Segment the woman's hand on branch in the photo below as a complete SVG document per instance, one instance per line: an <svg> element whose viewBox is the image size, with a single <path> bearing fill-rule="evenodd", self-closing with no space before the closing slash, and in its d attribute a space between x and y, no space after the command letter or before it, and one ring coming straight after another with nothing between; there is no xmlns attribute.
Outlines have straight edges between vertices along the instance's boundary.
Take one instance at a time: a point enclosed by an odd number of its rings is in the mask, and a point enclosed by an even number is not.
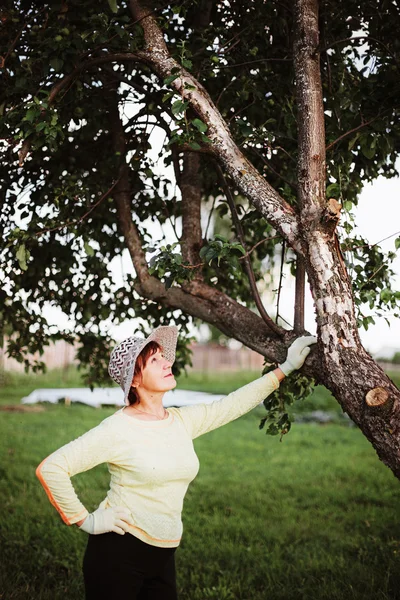
<svg viewBox="0 0 400 600"><path fill-rule="evenodd" d="M288 350L286 361L283 364L279 365L279 369L287 376L293 371L301 368L311 350L310 346L318 341L315 336L304 336L296 339L291 345Z"/></svg>
<svg viewBox="0 0 400 600"><path fill-rule="evenodd" d="M125 507L118 506L106 509L99 509L88 515L79 528L88 533L94 535L106 533L110 531L123 535L128 531L129 525L133 525L130 513Z"/></svg>

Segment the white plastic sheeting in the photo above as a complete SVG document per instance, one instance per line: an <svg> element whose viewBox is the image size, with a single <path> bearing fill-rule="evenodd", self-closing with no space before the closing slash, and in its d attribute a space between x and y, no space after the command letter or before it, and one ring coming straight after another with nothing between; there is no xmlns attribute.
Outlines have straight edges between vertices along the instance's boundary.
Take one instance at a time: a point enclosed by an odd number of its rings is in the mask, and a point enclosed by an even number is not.
<svg viewBox="0 0 400 600"><path fill-rule="evenodd" d="M115 387L110 388L96 388L92 391L88 388L70 388L48 389L44 388L35 390L26 397L22 398L21 403L26 404L31 404L41 402L57 403L61 401L66 401L66 403L80 402L95 407L99 407L103 405L124 406L122 389ZM210 403L222 397L222 395L217 395L194 391L182 390L173 390L165 393L163 403L165 407L174 406L178 407L192 404L205 403Z"/></svg>

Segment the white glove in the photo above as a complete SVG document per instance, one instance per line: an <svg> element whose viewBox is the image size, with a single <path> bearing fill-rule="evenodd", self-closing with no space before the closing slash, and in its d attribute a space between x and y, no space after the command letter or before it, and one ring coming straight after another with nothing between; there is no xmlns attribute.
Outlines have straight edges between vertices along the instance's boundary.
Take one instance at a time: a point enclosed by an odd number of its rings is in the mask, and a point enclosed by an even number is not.
<svg viewBox="0 0 400 600"><path fill-rule="evenodd" d="M133 525L130 512L124 507L119 506L106 509L101 509L99 508L87 516L83 523L78 527L87 533L96 535L112 531L121 535L123 535L129 530L129 524Z"/></svg>
<svg viewBox="0 0 400 600"><path fill-rule="evenodd" d="M310 352L310 345L315 344L318 339L314 336L304 336L296 339L291 345L288 350L286 361L282 365L278 365L282 372L287 376L293 371L301 368Z"/></svg>

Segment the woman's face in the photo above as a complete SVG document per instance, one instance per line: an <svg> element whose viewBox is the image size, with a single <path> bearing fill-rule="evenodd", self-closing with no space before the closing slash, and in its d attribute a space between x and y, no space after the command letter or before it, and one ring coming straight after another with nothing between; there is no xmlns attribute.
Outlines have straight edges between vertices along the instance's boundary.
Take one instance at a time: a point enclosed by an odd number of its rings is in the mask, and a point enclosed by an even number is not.
<svg viewBox="0 0 400 600"><path fill-rule="evenodd" d="M174 376L171 371L172 363L165 358L164 358L161 350L157 350L154 354L149 357L146 364L141 373L141 377L135 378L133 383L140 392L140 389L144 389L149 392L165 392L176 387L177 383Z"/></svg>

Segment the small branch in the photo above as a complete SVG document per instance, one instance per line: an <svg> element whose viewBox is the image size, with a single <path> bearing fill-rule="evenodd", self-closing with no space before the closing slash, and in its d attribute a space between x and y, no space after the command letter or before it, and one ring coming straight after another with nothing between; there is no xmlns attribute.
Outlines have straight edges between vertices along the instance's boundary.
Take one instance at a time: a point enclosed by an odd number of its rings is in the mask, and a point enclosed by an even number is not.
<svg viewBox="0 0 400 600"><path fill-rule="evenodd" d="M267 241L275 239L281 239L281 236L277 235L276 236L272 236L264 238L260 240L248 251L245 256L244 256L239 258L239 260L243 260L245 257L246 256L248 256L260 245L266 241Z"/></svg>
<svg viewBox="0 0 400 600"><path fill-rule="evenodd" d="M398 62L396 57L383 42L373 37L369 36L356 36L350 37L334 41L330 45L326 46L321 49L317 48L314 54L320 53L320 54L340 44L350 41L365 40L369 41L373 41L378 44L382 46L389 55L397 62Z"/></svg>
<svg viewBox="0 0 400 600"><path fill-rule="evenodd" d="M249 256L248 255L243 257L246 272L249 280L250 286L254 300L262 318L271 330L275 332L278 336L282 336L283 331L280 327L276 325L267 313L263 305L258 291L254 274ZM232 219L236 229L239 240L245 250L246 250L246 245L243 230L236 209L233 197L222 171L221 167L216 162L215 166L220 179L221 185L227 198L231 211Z"/></svg>
<svg viewBox="0 0 400 600"><path fill-rule="evenodd" d="M38 13L33 15L31 18L26 21L25 22L17 34L7 51L4 57L0 57L0 69L5 69L5 64L7 59L13 51L19 39L27 25L39 15L44 11L47 9L44 7L40 9Z"/></svg>
<svg viewBox="0 0 400 600"><path fill-rule="evenodd" d="M261 63L274 61L275 62L292 62L292 58L265 58L263 59L258 59L254 61L249 61L245 62L226 65L214 64L203 68L199 71L201 72L212 69L221 69L245 66Z"/></svg>
<svg viewBox="0 0 400 600"><path fill-rule="evenodd" d="M255 148L251 148L259 157L263 162L268 169L269 169L284 182L295 192L297 192L297 185L293 182L290 181L284 177L274 169L261 153L256 149Z"/></svg>
<svg viewBox="0 0 400 600"><path fill-rule="evenodd" d="M350 130L343 134L338 138L326 146L326 151L328 151L335 145L345 138L369 125L374 121L383 115L381 114L374 117L368 121L362 123L358 126Z"/></svg>
<svg viewBox="0 0 400 600"><path fill-rule="evenodd" d="M305 265L304 258L297 254L296 269L295 298L294 323L294 332L299 335L305 332L304 325L305 294Z"/></svg>
<svg viewBox="0 0 400 600"><path fill-rule="evenodd" d="M270 240L280 238L280 236L271 236L273 237L268 237L261 240L255 245L243 256L239 257L239 261L245 260L255 249L257 247L264 242ZM203 262L200 262L202 263L195 264L181 265L183 268L190 269L195 269L203 266L207 263Z"/></svg>
<svg viewBox="0 0 400 600"><path fill-rule="evenodd" d="M274 150L280 150L295 164L296 164L296 160L288 153L286 149L281 146L276 146L275 145Z"/></svg>
<svg viewBox="0 0 400 600"><path fill-rule="evenodd" d="M243 107L242 107L231 116L228 120L228 124L232 122L233 119L250 107L255 104L255 100L253 99L252 101Z"/></svg>
<svg viewBox="0 0 400 600"><path fill-rule="evenodd" d="M228 84L223 88L218 97L216 101L216 104L217 108L220 101L222 96L227 89L234 83L235 79L236 78L232 78Z"/></svg>
<svg viewBox="0 0 400 600"><path fill-rule="evenodd" d="M83 71L99 65L117 61L124 62L136 61L135 62L145 61L145 54L141 52L135 53L126 53L106 54L102 56L91 59L80 64L70 73L62 78L52 89L49 95L48 100L49 104L52 104L62 89L71 83L76 76Z"/></svg>
<svg viewBox="0 0 400 600"><path fill-rule="evenodd" d="M119 182L119 177L106 192L101 196L99 200L95 202L85 214L79 218L68 222L56 227L52 228L44 229L36 233L35 232L35 236L40 236L47 232L50 232L58 230L63 229L72 225L75 225L82 222L103 200L107 197Z"/></svg>
<svg viewBox="0 0 400 600"><path fill-rule="evenodd" d="M277 302L276 315L276 323L278 322L278 318L280 318L279 311L280 298L282 286L283 274L283 270L285 259L286 245L285 240L282 240L282 252L281 259L280 274L278 288Z"/></svg>
<svg viewBox="0 0 400 600"><path fill-rule="evenodd" d="M343 250L346 251L350 251L350 252L357 249L367 247L372 248L393 237L400 234L400 230L388 236L373 244L365 244L357 246L351 247L344 247Z"/></svg>
<svg viewBox="0 0 400 600"><path fill-rule="evenodd" d="M194 149L187 143L182 144L178 145L179 150L183 152L189 152L194 153L194 152L211 156L215 156L215 154L212 148L208 145L201 145L200 143L200 148L198 149Z"/></svg>
<svg viewBox="0 0 400 600"><path fill-rule="evenodd" d="M110 68L109 69L108 64L105 69L106 73L108 74L122 83L126 83L125 84L144 96L149 99L155 99L153 94L140 85L136 83L129 79L121 73Z"/></svg>

